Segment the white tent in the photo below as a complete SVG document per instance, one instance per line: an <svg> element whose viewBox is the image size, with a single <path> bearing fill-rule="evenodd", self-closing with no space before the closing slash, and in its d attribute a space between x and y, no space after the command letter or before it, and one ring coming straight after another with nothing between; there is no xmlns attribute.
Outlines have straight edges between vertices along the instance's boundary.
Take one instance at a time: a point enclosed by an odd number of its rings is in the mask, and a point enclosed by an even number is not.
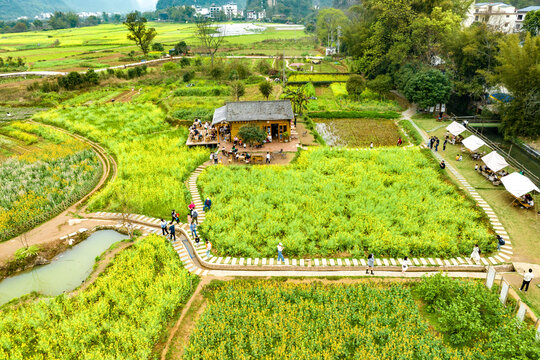
<svg viewBox="0 0 540 360"><path fill-rule="evenodd" d="M492 152L488 154L481 158L481 160L485 163L488 168L495 172L497 172L502 169L508 166L509 165L504 158L505 157L500 156L496 151L492 151Z"/></svg>
<svg viewBox="0 0 540 360"><path fill-rule="evenodd" d="M446 128L452 135L457 136L463 132L466 131L466 128L462 125L454 121L451 124L446 127Z"/></svg>
<svg viewBox="0 0 540 360"><path fill-rule="evenodd" d="M477 149L486 144L483 140L474 135L471 135L462 141L462 144L470 150L473 151L477 150Z"/></svg>
<svg viewBox="0 0 540 360"><path fill-rule="evenodd" d="M518 198L534 190L535 191L540 192L540 190L530 179L525 176L518 173L519 172L515 172L501 178L501 180L507 191L509 192L517 198Z"/></svg>

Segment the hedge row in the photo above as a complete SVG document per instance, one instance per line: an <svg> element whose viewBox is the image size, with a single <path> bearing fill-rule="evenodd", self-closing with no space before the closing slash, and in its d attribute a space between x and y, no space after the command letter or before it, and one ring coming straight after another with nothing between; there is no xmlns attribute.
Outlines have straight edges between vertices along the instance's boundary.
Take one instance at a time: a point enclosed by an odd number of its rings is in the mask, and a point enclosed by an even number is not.
<svg viewBox="0 0 540 360"><path fill-rule="evenodd" d="M394 111L379 112L373 111L324 111L320 112L309 112L308 115L314 118L330 119L349 118L354 118L389 119L395 119L401 116L398 112Z"/></svg>

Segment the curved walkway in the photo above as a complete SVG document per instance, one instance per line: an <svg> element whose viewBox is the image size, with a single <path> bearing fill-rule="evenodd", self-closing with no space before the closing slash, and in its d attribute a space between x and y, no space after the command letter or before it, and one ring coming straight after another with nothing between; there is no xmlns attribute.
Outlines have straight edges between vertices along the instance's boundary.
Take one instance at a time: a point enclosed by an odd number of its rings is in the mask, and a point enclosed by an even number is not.
<svg viewBox="0 0 540 360"><path fill-rule="evenodd" d="M46 124L29 120L30 123L51 128L66 134L90 146L97 155L102 164L103 172L101 178L91 191L58 215L34 228L10 240L0 243L0 261L4 261L14 254L20 247L47 243L74 231L81 223L86 222L88 226L95 226L100 224L99 222L76 218L72 215L80 211L79 206L87 200L92 195L103 187L109 179L111 181L116 178L117 166L115 160L104 148L84 137L76 134L73 134L61 128ZM17 239L24 238L24 246L22 242Z"/></svg>

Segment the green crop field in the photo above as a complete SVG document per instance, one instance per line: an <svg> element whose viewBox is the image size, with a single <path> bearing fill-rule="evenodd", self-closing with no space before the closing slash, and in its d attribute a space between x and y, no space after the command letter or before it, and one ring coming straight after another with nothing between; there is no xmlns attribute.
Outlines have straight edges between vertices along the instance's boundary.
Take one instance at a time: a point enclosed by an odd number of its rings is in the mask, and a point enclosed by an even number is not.
<svg viewBox="0 0 540 360"><path fill-rule="evenodd" d="M187 133L187 128L175 129L164 121L165 116L162 110L151 104L132 104L110 103L106 105L96 105L53 110L35 115L36 120L62 127L105 145L116 157L118 165L118 177L89 201L90 210L109 210L121 211L126 207L130 212L156 216L163 216L169 213L171 208L180 209L187 209L188 191L181 183L197 166L208 158L208 153L203 149L188 150L185 145Z"/></svg>
<svg viewBox="0 0 540 360"><path fill-rule="evenodd" d="M483 252L488 253L495 249L495 241L484 214L474 206L474 202L460 194L438 174L438 165L426 158L417 148L387 148L372 150L333 150L327 148L303 152L295 163L285 167L279 166L227 167L219 166L207 168L200 176L198 185L203 197L210 196L214 203L199 231L213 242L219 256L274 257L276 244L283 241L287 256L344 256L351 255L363 257L369 252L382 256L401 257L406 255L451 257L470 253L475 243L479 244Z"/></svg>
<svg viewBox="0 0 540 360"><path fill-rule="evenodd" d="M206 289L208 304L191 335L183 358L188 359L437 359L443 360L472 359L482 360L495 359L537 359L540 354L540 342L535 341L533 326L519 327L511 315L512 310L500 304L495 293L489 292L482 284L445 278L439 275L424 279L420 283L408 284L379 281L352 284L294 283L279 281L265 281L241 280L212 284Z"/></svg>
<svg viewBox="0 0 540 360"><path fill-rule="evenodd" d="M175 252L162 238L152 235L138 241L130 248L117 255L112 264L97 280L92 286L74 297L62 294L54 298L25 303L21 306L10 307L5 305L1 311L0 326L0 359L42 359L46 358L67 359L83 358L88 359L151 359L154 344L158 341L170 318L190 297L198 282L198 278L184 269Z"/></svg>
<svg viewBox="0 0 540 360"><path fill-rule="evenodd" d="M5 57L10 56L24 58L31 70L52 70L98 68L121 63L129 51L137 50L134 44L126 38L127 30L123 24L104 24L96 26L56 30L5 34L0 34L0 56ZM241 51L245 54L246 49L262 48L274 55L288 49L297 51L298 47L290 39L300 40L302 51L314 50L313 41L307 40L305 33L301 30L276 30L271 24L265 31L251 35L227 36L222 47L224 53L233 54L237 51ZM174 44L182 40L186 41L191 47L199 47L199 41L195 38L196 25L190 24L152 23L148 25L157 29L157 35L154 42L163 43L172 48ZM159 52L153 55L160 56ZM295 53L291 55L301 55Z"/></svg>
<svg viewBox="0 0 540 360"><path fill-rule="evenodd" d="M21 122L13 122L0 128L0 177L2 181L2 187L0 191L0 241L9 239L54 216L73 202L83 197L97 182L101 174L101 166L94 152L86 145L65 134L42 126Z"/></svg>

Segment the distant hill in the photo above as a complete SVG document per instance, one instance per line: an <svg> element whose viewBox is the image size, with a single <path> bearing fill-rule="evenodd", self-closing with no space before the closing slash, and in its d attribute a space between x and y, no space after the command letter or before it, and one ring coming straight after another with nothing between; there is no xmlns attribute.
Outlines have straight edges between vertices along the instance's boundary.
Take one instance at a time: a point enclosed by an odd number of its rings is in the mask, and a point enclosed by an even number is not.
<svg viewBox="0 0 540 360"><path fill-rule="evenodd" d="M157 0L0 0L0 20L12 20L22 16L26 16L30 18L45 12L64 11L69 11L80 12L84 11L93 12L120 12L124 13L135 10L153 10Z"/></svg>
<svg viewBox="0 0 540 360"><path fill-rule="evenodd" d="M30 18L44 12L52 12L58 10L68 10L69 8L63 0L0 0L0 19L5 20L11 20L22 16L26 16Z"/></svg>

